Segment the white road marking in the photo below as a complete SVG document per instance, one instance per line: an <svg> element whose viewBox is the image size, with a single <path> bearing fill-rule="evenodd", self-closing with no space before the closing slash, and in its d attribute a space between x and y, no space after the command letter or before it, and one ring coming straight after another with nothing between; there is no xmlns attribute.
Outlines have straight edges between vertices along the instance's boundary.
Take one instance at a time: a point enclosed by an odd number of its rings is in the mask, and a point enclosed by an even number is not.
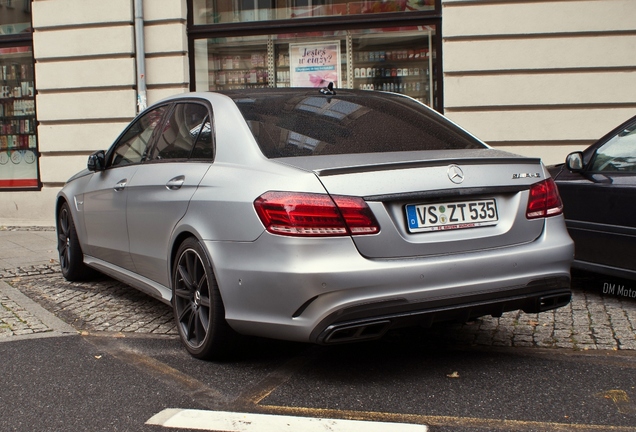
<svg viewBox="0 0 636 432"><path fill-rule="evenodd" d="M180 409L165 409L148 420L145 424L174 428L224 432L328 432L428 432L428 427L424 425L401 423L380 422L349 420L316 418L243 413Z"/></svg>

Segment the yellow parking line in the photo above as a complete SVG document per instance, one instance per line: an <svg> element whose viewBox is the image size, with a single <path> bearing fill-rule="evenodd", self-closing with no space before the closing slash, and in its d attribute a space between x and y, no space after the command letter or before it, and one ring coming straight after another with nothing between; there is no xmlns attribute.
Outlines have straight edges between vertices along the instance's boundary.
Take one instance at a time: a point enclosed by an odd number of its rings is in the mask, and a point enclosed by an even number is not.
<svg viewBox="0 0 636 432"><path fill-rule="evenodd" d="M613 432L634 432L634 426L627 427L619 426L567 423L547 422L466 417L440 416L360 411L311 408L268 405L258 405L254 407L260 412L264 412L272 414L291 415L373 421L416 424L432 426L469 427L491 430L519 431L518 432L539 430L559 432L563 431L592 432L602 431Z"/></svg>

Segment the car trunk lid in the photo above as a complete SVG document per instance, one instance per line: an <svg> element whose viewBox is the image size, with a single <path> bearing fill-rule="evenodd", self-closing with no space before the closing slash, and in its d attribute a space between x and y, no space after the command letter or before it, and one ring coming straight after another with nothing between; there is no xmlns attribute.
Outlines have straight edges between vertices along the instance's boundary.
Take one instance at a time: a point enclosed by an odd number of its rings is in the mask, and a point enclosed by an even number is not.
<svg viewBox="0 0 636 432"><path fill-rule="evenodd" d="M314 172L329 194L364 197L381 226L379 234L352 237L361 255L371 258L397 258L448 254L503 247L530 242L541 235L544 223L542 218L527 220L526 213L530 186L544 179L547 175L539 159L527 158L492 149L450 150L301 157L278 159L277 162Z"/></svg>

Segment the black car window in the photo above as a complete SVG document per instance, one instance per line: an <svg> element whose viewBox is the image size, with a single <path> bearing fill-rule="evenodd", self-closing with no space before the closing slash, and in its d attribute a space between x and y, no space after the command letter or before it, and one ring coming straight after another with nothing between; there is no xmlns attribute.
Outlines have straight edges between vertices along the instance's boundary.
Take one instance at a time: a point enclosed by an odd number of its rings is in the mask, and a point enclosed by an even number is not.
<svg viewBox="0 0 636 432"><path fill-rule="evenodd" d="M192 159L198 159L209 160L213 159L214 154L213 149L212 129L211 126L210 118L208 115L199 127L200 131L194 148L192 153L190 157Z"/></svg>
<svg viewBox="0 0 636 432"><path fill-rule="evenodd" d="M136 120L125 132L114 146L111 156L110 166L121 166L130 164L139 163L143 160L148 150L150 140L154 131L161 120L168 107L164 105L145 113Z"/></svg>
<svg viewBox="0 0 636 432"><path fill-rule="evenodd" d="M234 99L247 122L263 154L269 158L317 155L428 150L485 148L484 144L450 122L430 111L416 101L401 96L369 92L357 93L342 91L332 97L305 94L301 95L284 92L256 92L239 94Z"/></svg>
<svg viewBox="0 0 636 432"><path fill-rule="evenodd" d="M164 124L162 132L158 138L156 144L152 149L148 158L149 161L156 160L173 159L188 159L193 151L194 145L200 133L204 128L204 122L208 115L208 110L204 105L193 103L180 103L175 105L174 109Z"/></svg>
<svg viewBox="0 0 636 432"><path fill-rule="evenodd" d="M601 146L596 152L590 168L591 172L636 172L636 124L629 126Z"/></svg>

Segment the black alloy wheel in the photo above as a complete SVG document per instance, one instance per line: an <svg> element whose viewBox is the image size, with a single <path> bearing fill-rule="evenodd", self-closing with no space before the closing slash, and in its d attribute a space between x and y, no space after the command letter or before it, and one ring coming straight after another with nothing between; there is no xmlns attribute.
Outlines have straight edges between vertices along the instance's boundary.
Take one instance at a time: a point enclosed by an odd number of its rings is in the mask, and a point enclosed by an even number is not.
<svg viewBox="0 0 636 432"><path fill-rule="evenodd" d="M228 355L232 348L234 333L225 320L225 312L215 277L204 250L196 238L188 238L183 242L178 251L173 271L173 310L179 333L182 341L189 353L196 358L205 359L222 358Z"/></svg>
<svg viewBox="0 0 636 432"><path fill-rule="evenodd" d="M65 278L70 281L80 281L90 278L95 272L83 263L83 253L78 238L75 226L69 205L65 202L59 209L56 228L57 230L57 246L62 273Z"/></svg>

